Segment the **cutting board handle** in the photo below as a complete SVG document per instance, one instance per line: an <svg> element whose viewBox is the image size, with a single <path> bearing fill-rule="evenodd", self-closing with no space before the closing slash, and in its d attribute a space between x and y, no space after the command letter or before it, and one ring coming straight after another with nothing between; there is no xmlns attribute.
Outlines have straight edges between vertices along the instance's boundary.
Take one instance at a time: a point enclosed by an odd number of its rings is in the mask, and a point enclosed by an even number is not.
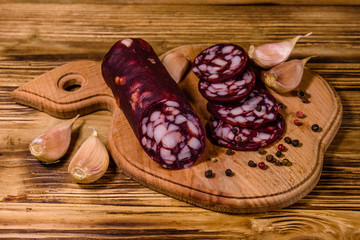
<svg viewBox="0 0 360 240"><path fill-rule="evenodd" d="M71 118L78 114L83 115L91 113L100 110L106 110L113 111L117 105L111 91L107 86L102 77L101 70L101 62L83 60L69 63L56 68L38 77L26 84L13 91L11 95L16 102L22 104L32 107L56 117L63 118Z"/></svg>

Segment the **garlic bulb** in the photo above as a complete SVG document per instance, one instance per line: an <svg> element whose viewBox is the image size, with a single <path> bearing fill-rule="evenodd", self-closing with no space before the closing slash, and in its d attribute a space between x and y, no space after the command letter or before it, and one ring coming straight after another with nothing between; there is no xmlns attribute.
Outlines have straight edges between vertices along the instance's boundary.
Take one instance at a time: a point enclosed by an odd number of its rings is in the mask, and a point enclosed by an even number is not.
<svg viewBox="0 0 360 240"><path fill-rule="evenodd" d="M41 161L45 164L50 164L55 163L60 161L60 158L64 156L68 149L70 144L71 138L72 127L74 122L79 116L78 114L75 118L66 121L56 125L39 136L33 140L29 146L30 151L32 155Z"/></svg>
<svg viewBox="0 0 360 240"><path fill-rule="evenodd" d="M296 59L282 63L262 74L262 80L266 85L274 90L279 93L283 93L291 91L298 87L301 83L305 65L308 60L314 56L309 57L301 60Z"/></svg>
<svg viewBox="0 0 360 240"><path fill-rule="evenodd" d="M104 175L108 168L109 162L109 155L107 150L103 143L98 139L96 130L94 128L93 134L86 139L75 154L70 163L68 167L68 172L73 178L76 182L81 183L90 183L96 181Z"/></svg>
<svg viewBox="0 0 360 240"><path fill-rule="evenodd" d="M311 32L305 35L301 35L297 36L292 39L286 40L281 42L273 43L267 43L256 47L252 45L250 46L248 54L251 59L259 66L265 68L270 68L279 64L287 60L291 53L295 45L300 38L309 36L313 33Z"/></svg>
<svg viewBox="0 0 360 240"><path fill-rule="evenodd" d="M169 73L172 78L178 83L182 78L188 67L189 63L189 61L183 54L179 53L171 53L167 55L166 55L163 60L163 64Z"/></svg>

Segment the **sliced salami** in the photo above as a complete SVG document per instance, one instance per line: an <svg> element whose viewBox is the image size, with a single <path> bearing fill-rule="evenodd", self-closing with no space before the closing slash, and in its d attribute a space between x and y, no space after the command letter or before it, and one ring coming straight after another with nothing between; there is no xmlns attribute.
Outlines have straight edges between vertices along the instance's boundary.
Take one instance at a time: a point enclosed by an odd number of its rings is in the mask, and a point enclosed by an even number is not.
<svg viewBox="0 0 360 240"><path fill-rule="evenodd" d="M253 72L247 69L243 74L241 74L240 78L232 78L223 82L218 83L214 83L200 79L198 88L203 97L212 102L222 103L232 102L236 101L245 97L250 94L253 89L255 85L255 76Z"/></svg>
<svg viewBox="0 0 360 240"><path fill-rule="evenodd" d="M233 77L242 73L245 69L248 59L248 57L244 49L237 45L228 43L223 43L214 45L202 51L194 60L193 68L192 69L195 75L200 79L212 82L220 82Z"/></svg>
<svg viewBox="0 0 360 240"><path fill-rule="evenodd" d="M279 107L278 103L272 95L266 91L262 89L254 89L247 97L239 102L235 105L229 105L217 104L208 102L207 107L208 111L215 117L228 123L235 126L248 127L255 127L275 120L278 113Z"/></svg>
<svg viewBox="0 0 360 240"><path fill-rule="evenodd" d="M248 151L253 150L257 150L261 147L265 147L271 144L277 140L282 137L285 129L285 122L281 114L278 114L276 120L263 125L257 128L246 128L234 126L221 120L215 118L215 120L211 122L211 131L213 139L219 144L225 147L236 150L244 150Z"/></svg>
<svg viewBox="0 0 360 240"><path fill-rule="evenodd" d="M203 152L205 148L205 132L202 124L197 114L191 107L187 99L173 79L170 76L152 48L147 42L141 39L122 39L115 44L106 55L102 64L102 74L107 84L111 89L116 99L119 106L126 117L145 152L156 162L165 168L172 169L178 169L187 168L193 165Z"/></svg>

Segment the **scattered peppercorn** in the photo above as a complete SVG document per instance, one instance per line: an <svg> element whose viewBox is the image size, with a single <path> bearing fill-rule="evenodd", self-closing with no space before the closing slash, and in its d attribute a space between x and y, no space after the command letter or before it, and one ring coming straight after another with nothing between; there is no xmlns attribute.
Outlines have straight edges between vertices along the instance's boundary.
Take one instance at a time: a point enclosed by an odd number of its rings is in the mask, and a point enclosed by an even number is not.
<svg viewBox="0 0 360 240"><path fill-rule="evenodd" d="M252 160L251 159L248 163L248 167L249 166L253 168L257 166L257 164Z"/></svg>
<svg viewBox="0 0 360 240"><path fill-rule="evenodd" d="M215 157L211 157L210 160L213 164L214 163L218 161L217 160Z"/></svg>
<svg viewBox="0 0 360 240"><path fill-rule="evenodd" d="M258 151L258 153L262 155L266 153L265 149L261 148L259 148Z"/></svg>
<svg viewBox="0 0 360 240"><path fill-rule="evenodd" d="M302 102L305 103L309 103L310 101L306 98L302 98Z"/></svg>
<svg viewBox="0 0 360 240"><path fill-rule="evenodd" d="M287 107L282 103L278 103L278 105L280 108L281 109L285 109Z"/></svg>
<svg viewBox="0 0 360 240"><path fill-rule="evenodd" d="M212 170L209 170L205 171L205 176L206 178L210 178L214 175L213 174Z"/></svg>
<svg viewBox="0 0 360 240"><path fill-rule="evenodd" d="M237 134L239 131L240 130L236 127L232 128L231 130L233 134Z"/></svg>
<svg viewBox="0 0 360 240"><path fill-rule="evenodd" d="M296 139L292 140L292 144L291 142L292 146L296 147L299 146L300 142L299 144L299 140Z"/></svg>
<svg viewBox="0 0 360 240"><path fill-rule="evenodd" d="M215 117L211 115L210 117L210 121L213 122L215 119Z"/></svg>
<svg viewBox="0 0 360 240"><path fill-rule="evenodd" d="M230 169L226 169L225 173L227 177L228 176L232 176L233 174L232 170Z"/></svg>
<svg viewBox="0 0 360 240"><path fill-rule="evenodd" d="M281 163L283 166L287 166L291 163L290 162L289 160L285 158L285 159L282 160Z"/></svg>
<svg viewBox="0 0 360 240"><path fill-rule="evenodd" d="M264 169L266 165L265 164L264 162L260 162L259 161L258 166L260 169Z"/></svg>
<svg viewBox="0 0 360 240"><path fill-rule="evenodd" d="M294 124L298 126L302 125L302 123L299 119L295 119L294 122Z"/></svg>
<svg viewBox="0 0 360 240"><path fill-rule="evenodd" d="M282 156L282 152L281 151L277 151L275 155L278 157L281 157Z"/></svg>
<svg viewBox="0 0 360 240"><path fill-rule="evenodd" d="M283 144L279 144L278 146L278 150L283 151L287 150L286 149L284 145Z"/></svg>
<svg viewBox="0 0 360 240"><path fill-rule="evenodd" d="M296 114L297 117L302 118L304 117L304 115L302 111L297 111Z"/></svg>
<svg viewBox="0 0 360 240"><path fill-rule="evenodd" d="M285 137L284 140L287 144L291 144L292 141L290 137Z"/></svg>
<svg viewBox="0 0 360 240"><path fill-rule="evenodd" d="M227 155L233 155L236 153L231 149L227 149L226 152Z"/></svg>
<svg viewBox="0 0 360 240"><path fill-rule="evenodd" d="M271 163L274 162L274 158L273 155L269 154L266 156L266 160Z"/></svg>
<svg viewBox="0 0 360 240"><path fill-rule="evenodd" d="M297 92L297 96L300 98L304 98L306 95L306 91L302 89Z"/></svg>
<svg viewBox="0 0 360 240"><path fill-rule="evenodd" d="M276 166L281 166L282 165L281 161L280 161L276 159L274 162Z"/></svg>
<svg viewBox="0 0 360 240"><path fill-rule="evenodd" d="M317 132L319 129L319 125L317 124L313 124L311 127L312 131Z"/></svg>
<svg viewBox="0 0 360 240"><path fill-rule="evenodd" d="M257 112L261 112L262 108L261 105L257 105L255 109Z"/></svg>
<svg viewBox="0 0 360 240"><path fill-rule="evenodd" d="M242 140L241 136L237 136L236 139L236 141L241 142Z"/></svg>

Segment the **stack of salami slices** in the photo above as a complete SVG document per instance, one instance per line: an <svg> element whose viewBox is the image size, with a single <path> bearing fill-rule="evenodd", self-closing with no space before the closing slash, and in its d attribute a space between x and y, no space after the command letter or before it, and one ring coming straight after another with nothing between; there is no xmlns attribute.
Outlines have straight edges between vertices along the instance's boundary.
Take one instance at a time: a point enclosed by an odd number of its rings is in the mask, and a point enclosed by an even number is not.
<svg viewBox="0 0 360 240"><path fill-rule="evenodd" d="M194 60L192 72L200 79L198 87L200 92L204 98L208 100L207 107L212 116L210 125L212 137L219 144L228 148L238 150L255 150L269 145L278 139L283 135L285 128L285 123L283 117L278 113L279 109L279 105L273 96L267 91L255 86L256 78L254 72L247 67L248 57L243 48L234 44L225 43L212 46L202 51Z"/></svg>

